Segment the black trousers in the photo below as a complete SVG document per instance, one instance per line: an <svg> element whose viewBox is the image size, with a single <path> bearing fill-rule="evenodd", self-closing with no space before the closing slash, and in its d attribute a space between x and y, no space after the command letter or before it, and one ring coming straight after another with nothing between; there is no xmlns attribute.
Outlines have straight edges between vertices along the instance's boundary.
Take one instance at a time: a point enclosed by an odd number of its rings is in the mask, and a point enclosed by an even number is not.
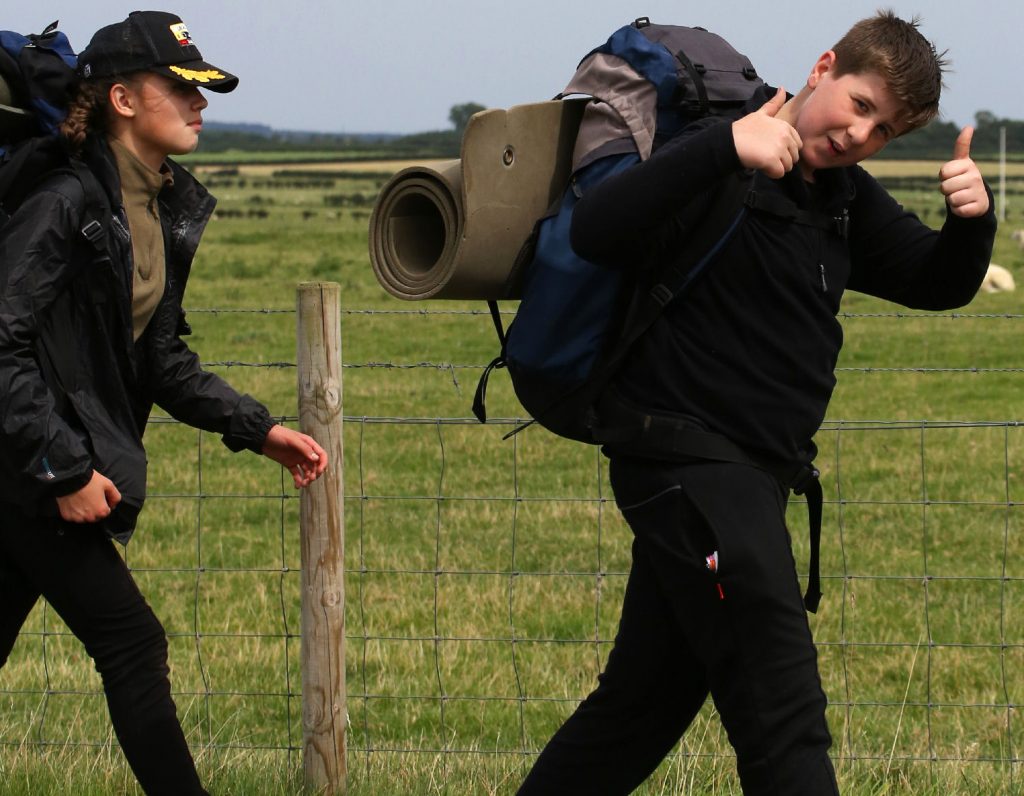
<svg viewBox="0 0 1024 796"><path fill-rule="evenodd" d="M618 633L598 685L549 741L519 791L520 796L585 794L592 796L629 793L645 780L678 742L710 694L737 755L737 766L744 794L763 796L835 796L838 791L828 750L832 742L825 719L826 700L817 670L817 658L800 592L790 541L784 522L786 496L773 477L755 468L727 463L670 464L617 457L611 461L611 480L616 500L634 534L632 561ZM711 572L706 557L718 552L718 572Z"/></svg>
<svg viewBox="0 0 1024 796"><path fill-rule="evenodd" d="M84 645L101 677L114 729L129 764L146 794L204 794L172 700L167 667L167 642L164 629L145 600L109 537L95 526L68 524L56 519L26 517L13 506L0 503L0 668L5 664L26 617L42 595Z"/></svg>

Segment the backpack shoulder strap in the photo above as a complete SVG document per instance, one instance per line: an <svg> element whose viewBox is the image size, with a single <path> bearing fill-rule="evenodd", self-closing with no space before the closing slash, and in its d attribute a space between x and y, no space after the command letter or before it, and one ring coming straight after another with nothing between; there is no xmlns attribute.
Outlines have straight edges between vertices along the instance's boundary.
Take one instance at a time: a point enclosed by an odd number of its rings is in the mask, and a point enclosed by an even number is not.
<svg viewBox="0 0 1024 796"><path fill-rule="evenodd" d="M744 172L737 172L726 179L721 189L715 192L708 207L672 264L661 272L654 285L641 296L630 311L615 349L608 359L608 370L614 371L634 343L651 326L667 305L685 291L699 277L708 270L745 218L748 208L746 200L751 191L751 177Z"/></svg>
<svg viewBox="0 0 1024 796"><path fill-rule="evenodd" d="M106 241L107 226L111 211L106 193L95 174L79 158L71 158L70 163L71 170L81 184L85 195L85 207L80 230L95 252L96 260L109 259Z"/></svg>
<svg viewBox="0 0 1024 796"><path fill-rule="evenodd" d="M106 236L111 212L110 204L107 195L98 178L84 162L77 158L68 158L63 164L52 167L42 172L32 181L37 185L50 178L66 175L76 180L82 187L84 198L84 205L79 230L94 251L96 261L107 258ZM33 173L31 165L10 176L23 182ZM26 192L16 198L15 207L27 196ZM3 192L3 185L0 183L0 196ZM9 212L14 213L14 207Z"/></svg>

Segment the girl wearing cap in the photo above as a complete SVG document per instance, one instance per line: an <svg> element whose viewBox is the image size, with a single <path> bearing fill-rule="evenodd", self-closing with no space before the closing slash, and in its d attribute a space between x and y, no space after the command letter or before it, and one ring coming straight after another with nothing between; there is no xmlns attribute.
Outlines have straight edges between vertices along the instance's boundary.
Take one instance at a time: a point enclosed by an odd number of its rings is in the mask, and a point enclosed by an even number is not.
<svg viewBox="0 0 1024 796"><path fill-rule="evenodd" d="M167 156L191 152L196 147L207 102L198 87L224 93L236 87L238 78L205 62L180 17L145 10L98 31L79 58L80 87L62 130L69 148L87 169L61 170L44 179L0 231L0 527L0 667L6 661L26 616L42 595L85 646L101 676L114 729L128 761L146 794L204 794L169 691L166 635L111 541L128 542L145 496L146 462L141 436L154 403L182 422L220 434L229 449L260 452L291 470L296 487L308 486L325 471L328 456L311 437L274 423L265 407L206 371L181 337L189 331L181 306L191 261L215 202L202 186ZM87 224L88 211L99 203L106 224Z"/></svg>

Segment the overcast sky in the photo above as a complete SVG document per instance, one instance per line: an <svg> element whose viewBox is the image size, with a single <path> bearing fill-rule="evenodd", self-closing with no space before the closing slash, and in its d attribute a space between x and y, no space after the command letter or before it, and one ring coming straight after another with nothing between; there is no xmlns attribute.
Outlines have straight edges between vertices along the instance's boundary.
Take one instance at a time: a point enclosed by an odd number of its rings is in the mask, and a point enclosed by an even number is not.
<svg viewBox="0 0 1024 796"><path fill-rule="evenodd" d="M644 15L659 23L700 25L724 36L751 59L767 82L798 90L818 55L831 46L854 21L889 6L903 17L922 16L924 34L951 55L954 71L947 76L942 105L943 117L962 125L971 123L977 110L988 110L1003 118L1024 119L1024 94L1020 66L1024 40L1024 0L848 0L839 4L814 0L781 0L684 2L680 0L282 0L177 0L165 9L180 14L206 59L242 78L238 89L230 95L212 95L208 120L264 123L276 128L344 132L412 132L449 128L448 113L452 105L473 101L489 107L502 107L549 98L563 88L580 58L618 27ZM0 26L24 32L38 31L57 18L76 49L83 48L97 27L122 19L139 6L108 0L51 0L39 3L5 1Z"/></svg>

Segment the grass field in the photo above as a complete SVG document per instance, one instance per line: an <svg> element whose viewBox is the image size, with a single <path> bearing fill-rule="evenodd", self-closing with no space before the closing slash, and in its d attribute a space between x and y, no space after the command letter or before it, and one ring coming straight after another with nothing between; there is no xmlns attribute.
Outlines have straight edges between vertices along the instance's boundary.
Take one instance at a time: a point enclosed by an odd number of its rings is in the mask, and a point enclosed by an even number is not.
<svg viewBox="0 0 1024 796"><path fill-rule="evenodd" d="M505 442L506 424L482 427L466 420L479 370L498 346L485 309L475 302L399 303L375 285L365 250L368 215L387 164L300 166L196 166L222 201L196 261L187 299L193 346L215 370L286 418L296 415L294 285L321 279L342 284L345 379L345 462L350 782L351 794L511 794L550 733L593 684L614 633L629 559L629 533L610 500L605 465L598 453L533 428ZM1024 599L1020 467L1024 454L1019 397L1024 366L1020 293L982 295L956 314L897 313L894 306L851 293L844 304L846 339L835 398L818 441L826 495L822 569L827 596L813 618L843 794L1015 794L1023 792L1016 705L1024 692ZM155 417L147 434L153 495L126 558L169 633L175 698L205 779L214 794L288 794L300 790L302 737L299 662L298 502L277 468L256 456L230 454L216 438ZM85 653L52 613L39 606L0 677L0 789L4 794L137 793L112 737L97 677ZM738 794L727 741L710 707L640 794ZM994 258L1024 280L1024 255L1009 233L1024 226L1024 200L1011 193L1010 220L1001 228ZM941 196L904 181L897 197L931 223L940 224ZM493 377L488 402L492 417L511 419L521 414L503 373ZM878 163L879 176L896 181L933 177L939 165ZM805 507L795 500L789 514L798 563L807 560Z"/></svg>

